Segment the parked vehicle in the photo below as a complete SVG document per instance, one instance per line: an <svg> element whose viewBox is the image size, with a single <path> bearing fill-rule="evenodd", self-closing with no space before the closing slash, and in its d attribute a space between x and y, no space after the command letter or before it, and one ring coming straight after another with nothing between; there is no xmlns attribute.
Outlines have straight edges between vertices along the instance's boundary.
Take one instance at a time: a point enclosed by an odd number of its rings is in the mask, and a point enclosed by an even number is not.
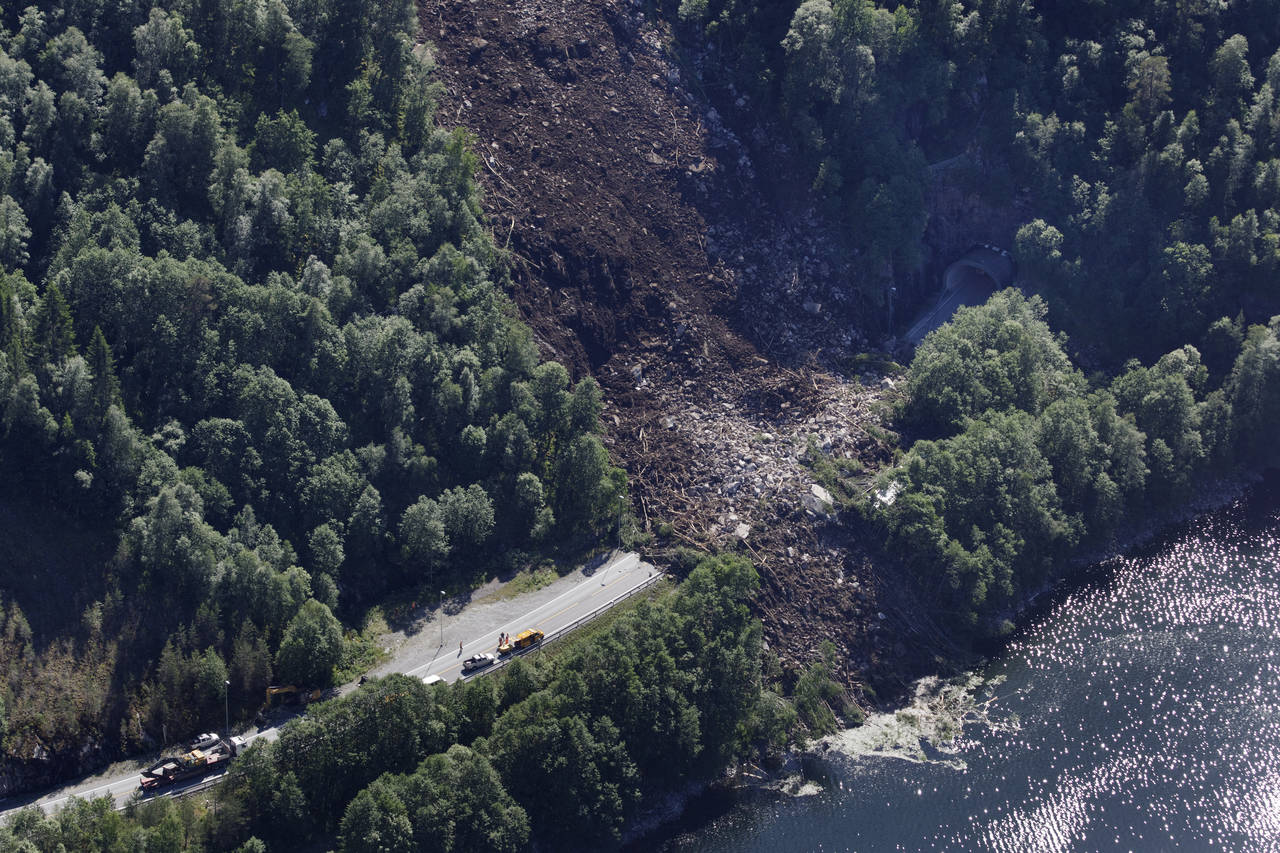
<svg viewBox="0 0 1280 853"><path fill-rule="evenodd" d="M493 653L483 652L474 655L466 659L463 663L463 671L468 672L483 668L491 665L495 663L497 659Z"/></svg>
<svg viewBox="0 0 1280 853"><path fill-rule="evenodd" d="M545 636L542 630L534 628L525 630L498 646L498 654L504 656L519 650L527 649L541 642Z"/></svg>
<svg viewBox="0 0 1280 853"><path fill-rule="evenodd" d="M163 758L141 773L140 786L144 792L153 792L185 780L202 777L230 762L246 744L242 737L232 737L228 739L218 738L218 742L207 749L194 749L182 755Z"/></svg>
<svg viewBox="0 0 1280 853"><path fill-rule="evenodd" d="M446 682L440 675L429 675L422 678L422 680L425 685L430 686L436 684L442 684Z"/></svg>
<svg viewBox="0 0 1280 853"><path fill-rule="evenodd" d="M206 750L218 744L221 740L221 736L213 732L209 732L200 735L189 743L187 747L188 750Z"/></svg>

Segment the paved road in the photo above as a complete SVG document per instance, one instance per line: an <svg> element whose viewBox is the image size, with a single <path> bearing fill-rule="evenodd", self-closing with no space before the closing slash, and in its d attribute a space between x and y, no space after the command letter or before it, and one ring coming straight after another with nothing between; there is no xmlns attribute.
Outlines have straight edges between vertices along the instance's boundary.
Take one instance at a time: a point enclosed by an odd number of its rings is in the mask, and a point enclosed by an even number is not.
<svg viewBox="0 0 1280 853"><path fill-rule="evenodd" d="M428 662L406 670L406 674L423 678L436 674L451 683L462 676L462 661L477 652L496 652L499 633L515 634L527 628L540 628L548 638L574 626L579 621L608 606L640 587L656 574L654 567L641 561L638 555L633 553L623 555L564 593L517 618L493 626L470 642L463 642L461 650L450 647Z"/></svg>
<svg viewBox="0 0 1280 853"><path fill-rule="evenodd" d="M906 339L917 346L929 333L951 319L955 312L962 306L983 304L995 292L995 286L992 280L976 270L964 269L958 283L953 289L944 291L940 294L936 303L930 308L925 310L906 334Z"/></svg>
<svg viewBox="0 0 1280 853"><path fill-rule="evenodd" d="M495 650L499 633L515 634L526 628L537 627L544 631L548 642L651 582L658 573L653 566L640 560L638 554L628 553L618 556L566 590L556 590L556 596L542 601L515 618L511 618L512 608L470 608L452 617L468 627L475 636L469 641L463 638L461 652L455 647L444 648L432 643L433 655L402 670L409 675L422 678L435 674L452 683L462 676L462 660L478 652ZM122 773L64 786L41 797L0 801L0 821L21 809L35 804L48 814L60 809L71 797L90 798L111 796L119 806L125 805L138 789L139 770L143 764ZM259 738L275 740L286 720L267 728L243 735L249 743ZM210 785L217 777L211 776L169 788L169 793ZM546 595L531 594L515 599L512 604L525 599L547 599ZM342 687L339 692L345 693L356 688L355 683Z"/></svg>

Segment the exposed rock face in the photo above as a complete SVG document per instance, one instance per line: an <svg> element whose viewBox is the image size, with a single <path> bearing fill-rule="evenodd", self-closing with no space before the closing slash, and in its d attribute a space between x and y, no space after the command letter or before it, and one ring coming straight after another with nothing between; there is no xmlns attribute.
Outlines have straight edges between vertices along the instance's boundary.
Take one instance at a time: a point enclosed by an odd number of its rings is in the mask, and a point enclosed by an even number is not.
<svg viewBox="0 0 1280 853"><path fill-rule="evenodd" d="M943 273L948 266L976 244L989 243L1011 250L1018 227L1033 217L1029 205L1029 194L1019 194L1012 205L1004 201L993 202L986 193L996 173L1007 174L1007 169L999 164L987 164L975 155L966 155L963 160L934 174L926 200L929 216L923 243L929 252L921 272L919 292L905 293L904 310L916 309L941 287Z"/></svg>
<svg viewBox="0 0 1280 853"><path fill-rule="evenodd" d="M89 739L78 748L54 754L37 741L33 743L31 751L26 760L8 760L0 764L0 799L20 793L46 788L62 780L80 776L101 767L116 755L114 749L107 749L98 739Z"/></svg>

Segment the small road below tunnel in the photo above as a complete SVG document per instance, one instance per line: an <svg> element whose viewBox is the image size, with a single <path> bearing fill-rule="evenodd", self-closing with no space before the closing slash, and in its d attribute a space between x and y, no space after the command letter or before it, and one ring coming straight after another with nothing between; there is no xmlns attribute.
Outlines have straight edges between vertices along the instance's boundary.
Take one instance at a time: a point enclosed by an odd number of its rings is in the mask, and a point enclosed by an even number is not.
<svg viewBox="0 0 1280 853"><path fill-rule="evenodd" d="M983 304L995 291L1014 284L1013 264L1008 252L997 247L983 244L975 247L949 266L943 276L944 288L933 305L923 311L904 336L913 346L917 345L932 331L951 319L956 310L963 306Z"/></svg>

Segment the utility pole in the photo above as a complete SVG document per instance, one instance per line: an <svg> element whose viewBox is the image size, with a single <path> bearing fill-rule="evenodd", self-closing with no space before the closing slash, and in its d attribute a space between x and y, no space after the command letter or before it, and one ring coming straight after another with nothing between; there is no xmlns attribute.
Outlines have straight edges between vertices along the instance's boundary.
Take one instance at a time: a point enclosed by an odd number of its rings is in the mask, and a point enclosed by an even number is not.
<svg viewBox="0 0 1280 853"><path fill-rule="evenodd" d="M229 740L231 735L229 725L229 680L224 680L224 720L226 735Z"/></svg>
<svg viewBox="0 0 1280 853"><path fill-rule="evenodd" d="M444 628L445 612L443 609L443 598L446 592L442 590L439 593L439 600L441 627L441 633L440 646L443 647L443 632Z"/></svg>

